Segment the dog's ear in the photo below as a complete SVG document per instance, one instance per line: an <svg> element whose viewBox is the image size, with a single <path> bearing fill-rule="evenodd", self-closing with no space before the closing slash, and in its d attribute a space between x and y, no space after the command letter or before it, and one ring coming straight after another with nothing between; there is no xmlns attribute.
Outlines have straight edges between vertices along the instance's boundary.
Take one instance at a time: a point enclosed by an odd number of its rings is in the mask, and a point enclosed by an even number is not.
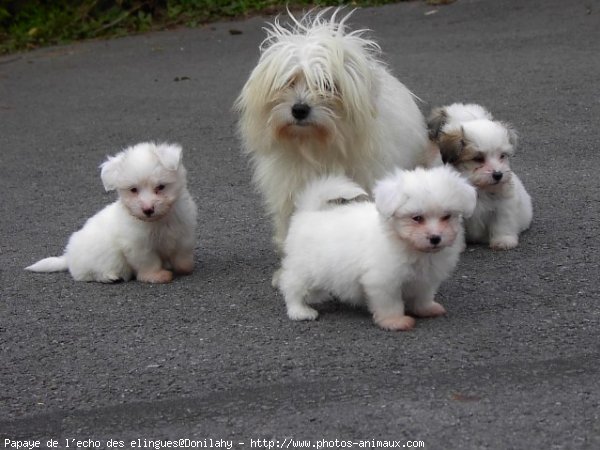
<svg viewBox="0 0 600 450"><path fill-rule="evenodd" d="M438 147L439 145L442 160L444 164L455 164L460 158L461 154L465 147L466 141L463 127L462 126L458 129L452 130L445 132L441 132L439 136Z"/></svg>
<svg viewBox="0 0 600 450"><path fill-rule="evenodd" d="M508 139L513 149L516 149L518 140L518 135L515 129L510 123L504 122L500 122L501 125L506 129L508 137Z"/></svg>
<svg viewBox="0 0 600 450"><path fill-rule="evenodd" d="M177 170L179 167L181 162L182 150L181 146L177 144L168 144L160 144L156 146L154 151L160 162L166 169L171 170Z"/></svg>
<svg viewBox="0 0 600 450"><path fill-rule="evenodd" d="M402 190L402 171L398 171L393 177L389 177L378 182L373 189L373 194L377 210L386 218L390 218L401 207L405 200L405 196Z"/></svg>
<svg viewBox="0 0 600 450"><path fill-rule="evenodd" d="M100 165L101 171L101 179L103 183L104 187L106 191L111 191L117 189L117 184L120 174L121 163L122 163L124 157L124 153L120 153L115 156L109 156L107 160Z"/></svg>
<svg viewBox="0 0 600 450"><path fill-rule="evenodd" d="M440 107L433 109L428 119L427 124L429 138L433 141L437 141L440 135L442 128L446 124L447 120L447 114L444 108Z"/></svg>

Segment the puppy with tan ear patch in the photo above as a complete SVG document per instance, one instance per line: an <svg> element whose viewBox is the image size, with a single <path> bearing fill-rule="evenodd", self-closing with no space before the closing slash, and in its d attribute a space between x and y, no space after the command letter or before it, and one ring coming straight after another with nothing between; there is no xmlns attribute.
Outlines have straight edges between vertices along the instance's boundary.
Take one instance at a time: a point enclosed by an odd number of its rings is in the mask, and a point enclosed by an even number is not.
<svg viewBox="0 0 600 450"><path fill-rule="evenodd" d="M285 254L278 286L284 296L289 318L293 320L315 320L319 314L310 304L321 302L329 293L347 303L367 306L378 326L387 330L408 330L414 326L415 320L406 314L406 310L419 317L431 317L445 314L445 308L434 300L438 288L456 266L464 244L462 218L471 214L475 206L476 190L455 171L447 167L438 167L430 170L399 171L377 183L374 189L375 202L363 201L366 191L344 176L332 176L313 180L299 196L284 247Z"/></svg>
<svg viewBox="0 0 600 450"><path fill-rule="evenodd" d="M477 206L474 213L465 223L467 241L473 243L489 243L490 247L497 250L511 249L518 245L519 234L530 226L533 213L531 199L520 180L510 167L509 160L514 154L517 141L517 135L513 128L505 123L493 120L492 114L480 105L456 103L449 106L434 109L428 121L430 139L439 146L443 162L452 165L477 188L478 196Z"/></svg>
<svg viewBox="0 0 600 450"><path fill-rule="evenodd" d="M62 256L46 258L25 269L36 272L52 272L68 270L76 281L114 282L120 280L128 281L134 277L141 281L153 283L164 283L172 281L173 273L188 274L193 271L194 263L193 255L197 214L196 206L187 188L186 171L181 161L183 149L177 144L157 144L149 142L137 144L111 157L101 165L101 178L107 191L117 190L119 198L89 219L82 228L71 236Z"/></svg>

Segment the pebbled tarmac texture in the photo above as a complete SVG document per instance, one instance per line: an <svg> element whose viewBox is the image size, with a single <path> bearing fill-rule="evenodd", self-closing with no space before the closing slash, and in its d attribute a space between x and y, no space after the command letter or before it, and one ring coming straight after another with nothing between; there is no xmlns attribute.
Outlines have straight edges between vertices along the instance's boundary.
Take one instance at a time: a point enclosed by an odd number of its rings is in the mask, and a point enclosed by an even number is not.
<svg viewBox="0 0 600 450"><path fill-rule="evenodd" d="M600 312L598 282L600 131L600 4L591 0L460 0L448 6L434 7L418 1L356 11L350 25L372 29L393 72L423 100L422 110L459 100L485 104L497 118L512 122L520 133L520 145L513 166L534 198L535 220L518 249L502 253L471 246L439 294L449 313L444 319L420 320L412 333L391 333L378 330L365 312L329 304L315 323L291 323L286 317L281 297L269 285L277 260L270 243L270 226L250 182L250 169L239 148L231 105L257 59L264 18L58 47L0 58L0 279L0 446L7 446L5 439L57 439L64 449L66 439L97 439L105 449L107 439L229 439L237 449L250 447L250 439L311 439L423 441L426 448L592 449L600 447ZM44 256L60 254L71 232L114 197L103 192L98 167L105 156L149 138L183 143L191 190L200 207L196 272L169 285L153 286L134 282L111 285L75 282L66 274L31 274L21 269Z"/></svg>

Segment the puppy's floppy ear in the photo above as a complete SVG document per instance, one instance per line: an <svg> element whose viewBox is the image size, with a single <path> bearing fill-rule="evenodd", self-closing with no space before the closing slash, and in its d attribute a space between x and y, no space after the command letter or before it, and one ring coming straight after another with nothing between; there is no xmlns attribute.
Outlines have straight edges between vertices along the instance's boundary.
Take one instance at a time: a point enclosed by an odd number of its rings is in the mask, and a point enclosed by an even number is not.
<svg viewBox="0 0 600 450"><path fill-rule="evenodd" d="M518 137L518 135L515 129L510 123L504 122L499 122L506 130L507 131L508 139L513 149L516 149L517 145Z"/></svg>
<svg viewBox="0 0 600 450"><path fill-rule="evenodd" d="M154 151L160 162L166 169L171 170L177 170L181 162L182 150L181 146L177 144L167 144L165 143L156 145Z"/></svg>
<svg viewBox="0 0 600 450"><path fill-rule="evenodd" d="M460 156L466 144L464 130L462 126L458 129L440 133L439 138L438 145L440 149L442 160L444 164L455 164L460 158Z"/></svg>
<svg viewBox="0 0 600 450"><path fill-rule="evenodd" d="M428 119L427 124L429 138L433 141L437 141L443 127L447 121L447 114L444 108L440 107L433 109Z"/></svg>
<svg viewBox="0 0 600 450"><path fill-rule="evenodd" d="M405 197L402 190L403 183L402 176L402 171L398 171L393 177L389 177L377 182L373 190L373 194L377 210L386 218L390 218L402 205L404 203Z"/></svg>
<svg viewBox="0 0 600 450"><path fill-rule="evenodd" d="M101 171L101 179L103 183L104 187L106 191L111 191L117 189L117 182L119 178L121 166L124 156L123 152L122 152L114 156L108 156L108 158L105 162L100 165Z"/></svg>

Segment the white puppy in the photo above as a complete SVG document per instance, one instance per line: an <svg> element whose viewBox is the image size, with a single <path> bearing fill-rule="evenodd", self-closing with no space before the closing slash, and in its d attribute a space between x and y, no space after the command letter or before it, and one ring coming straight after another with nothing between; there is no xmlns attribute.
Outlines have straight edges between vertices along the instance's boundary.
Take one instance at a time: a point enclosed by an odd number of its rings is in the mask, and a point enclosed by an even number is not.
<svg viewBox="0 0 600 450"><path fill-rule="evenodd" d="M139 143L111 157L101 165L101 177L106 191L117 190L119 195L118 200L107 206L86 222L82 229L72 235L62 256L46 258L25 269L36 272L50 272L68 270L76 281L113 282L119 280L129 280L134 276L141 281L155 283L164 283L172 281L173 273L189 274L193 271L194 263L193 254L197 213L196 206L186 187L186 171L181 162L182 150L180 146L172 144Z"/></svg>
<svg viewBox="0 0 600 450"><path fill-rule="evenodd" d="M452 165L466 177L478 190L478 201L474 214L465 222L467 241L475 243L489 243L490 247L497 250L511 249L518 245L519 234L530 226L532 218L532 206L531 199L517 175L510 169L509 158L514 154L517 137L511 125L494 120L491 114L480 105L456 103L433 111L429 121L430 138L438 144L443 161Z"/></svg>
<svg viewBox="0 0 600 450"><path fill-rule="evenodd" d="M327 174L344 174L354 180L369 193L374 182L392 167L412 168L429 163L431 158L439 158L428 143L425 121L408 89L392 75L379 60L380 49L375 42L365 37L365 29L347 33L345 23L350 14L340 19L336 9L327 19L330 9L317 14L309 13L299 20L290 14L291 25L285 27L276 20L267 30L267 38L262 42L260 60L250 75L236 103L236 108L241 114L239 129L245 150L250 155L254 168L254 180L265 200L267 209L274 221L275 231L274 242L280 247L286 235L296 196L310 179Z"/></svg>
<svg viewBox="0 0 600 450"><path fill-rule="evenodd" d="M377 183L374 189L375 203L355 201L366 193L360 186L343 177L325 177L310 183L298 199L296 212L293 216L284 249L285 253L279 285L285 298L288 316L293 320L313 320L319 315L309 304L323 298L323 293L330 293L347 303L367 305L377 325L387 330L408 330L414 326L415 320L405 314L405 308L417 317L437 316L445 313L445 308L433 299L442 281L447 278L457 263L464 244L462 217L472 213L476 202L476 190L455 171L445 166L427 170L420 168L413 171L399 171Z"/></svg>

